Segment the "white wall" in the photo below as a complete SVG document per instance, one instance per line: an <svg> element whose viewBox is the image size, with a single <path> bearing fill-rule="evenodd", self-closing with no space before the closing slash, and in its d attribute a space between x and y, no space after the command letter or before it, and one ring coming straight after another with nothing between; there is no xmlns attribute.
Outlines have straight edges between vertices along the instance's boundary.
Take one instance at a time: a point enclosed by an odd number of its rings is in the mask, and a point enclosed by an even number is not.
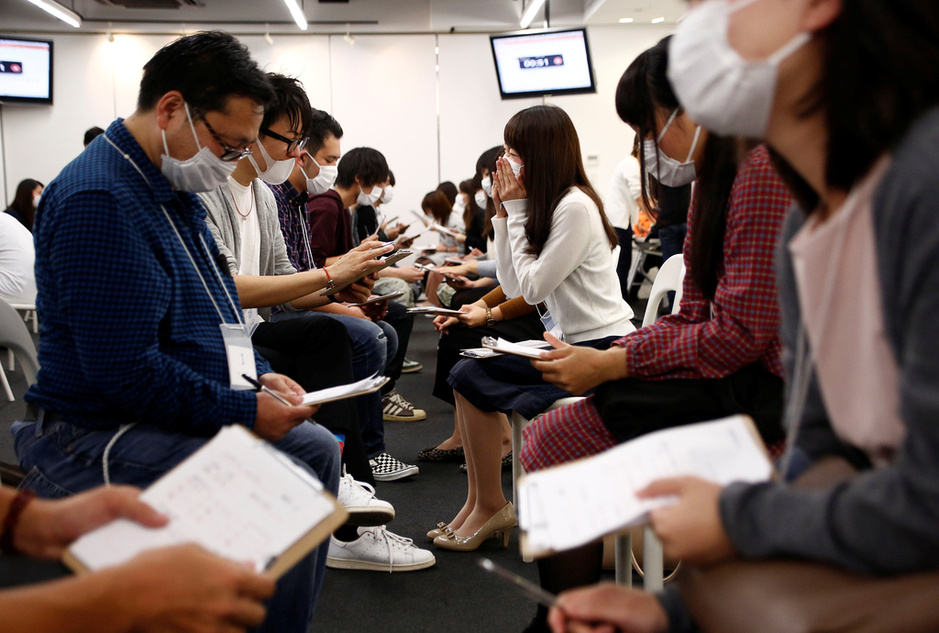
<svg viewBox="0 0 939 633"><path fill-rule="evenodd" d="M424 35L357 35L352 47L339 36L277 36L272 46L259 37L241 38L264 69L299 76L314 106L331 111L344 128L343 150L366 144L383 151L397 179L396 196L385 212L405 218L409 209L418 209L421 197L442 179L457 182L473 175L476 159L483 150L502 142L502 127L514 112L542 101L538 99L501 101L487 36L482 34ZM142 66L171 36L117 35L111 44L101 35L49 34L55 42L55 106L3 106L0 115L5 163L0 163L0 189L9 203L19 180L32 177L47 183L81 151L83 130L94 125L105 127L116 117L132 113ZM603 194L614 168L631 146L632 133L616 116L613 102L617 80L633 58L669 32L669 27L591 27L588 32L599 93L550 99L569 112L578 130L589 175ZM435 69L435 45L439 45L439 74ZM440 123L438 140L438 87Z"/></svg>

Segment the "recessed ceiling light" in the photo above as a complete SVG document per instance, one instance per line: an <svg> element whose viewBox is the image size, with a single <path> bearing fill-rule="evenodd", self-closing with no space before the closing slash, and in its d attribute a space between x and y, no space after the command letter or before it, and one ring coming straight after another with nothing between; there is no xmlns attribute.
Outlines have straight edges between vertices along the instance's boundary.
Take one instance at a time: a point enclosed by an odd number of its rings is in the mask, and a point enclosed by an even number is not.
<svg viewBox="0 0 939 633"><path fill-rule="evenodd" d="M27 1L45 11L51 15L65 22L75 28L81 28L81 17L77 14L54 0L27 0Z"/></svg>
<svg viewBox="0 0 939 633"><path fill-rule="evenodd" d="M651 20L651 23L656 24L657 24L661 23L665 21L665 17L658 17Z"/></svg>
<svg viewBox="0 0 939 633"><path fill-rule="evenodd" d="M625 18L620 18L618 21L619 23L624 24L633 23L635 18L631 18L627 17Z"/></svg>

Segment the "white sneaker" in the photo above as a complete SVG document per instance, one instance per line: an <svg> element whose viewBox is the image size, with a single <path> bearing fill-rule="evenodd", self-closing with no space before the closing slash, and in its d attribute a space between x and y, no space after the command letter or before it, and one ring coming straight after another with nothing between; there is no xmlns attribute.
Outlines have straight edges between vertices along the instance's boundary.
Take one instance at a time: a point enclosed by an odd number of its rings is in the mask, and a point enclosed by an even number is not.
<svg viewBox="0 0 939 633"><path fill-rule="evenodd" d="M415 546L412 539L402 537L388 531L383 527L361 528L357 529L360 537L354 541L348 542L340 541L331 536L326 564L328 568L341 569L397 572L420 570L433 566L436 561L434 556L429 550L421 549Z"/></svg>
<svg viewBox="0 0 939 633"><path fill-rule="evenodd" d="M357 481L350 474L345 474L340 479L337 499L345 508L349 514L348 524L358 526L376 526L388 524L395 516L395 511L391 503L376 498L374 488L369 484Z"/></svg>

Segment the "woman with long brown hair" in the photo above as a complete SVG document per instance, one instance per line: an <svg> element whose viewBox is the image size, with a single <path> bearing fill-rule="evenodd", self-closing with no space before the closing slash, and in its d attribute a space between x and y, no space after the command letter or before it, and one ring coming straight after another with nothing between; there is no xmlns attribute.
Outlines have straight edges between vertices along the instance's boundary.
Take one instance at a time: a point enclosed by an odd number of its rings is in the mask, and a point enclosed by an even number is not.
<svg viewBox="0 0 939 633"><path fill-rule="evenodd" d="M492 192L497 211L493 226L499 280L507 296L522 296L529 305L546 304L545 319L569 344L605 348L614 340L634 329L630 321L632 311L622 299L611 255L617 241L598 196L585 176L578 137L570 117L556 106L535 106L515 114L504 129L505 156L498 161ZM556 400L571 394L544 381L527 359L505 356L493 359L462 361L452 369L448 382L454 390L457 422L461 427L468 472L468 494L464 506L449 523L438 530L434 542L438 547L463 551L474 550L489 537L502 533L505 541L516 523L514 509L505 499L501 485L501 432L503 416L512 410L530 418L542 412Z"/></svg>

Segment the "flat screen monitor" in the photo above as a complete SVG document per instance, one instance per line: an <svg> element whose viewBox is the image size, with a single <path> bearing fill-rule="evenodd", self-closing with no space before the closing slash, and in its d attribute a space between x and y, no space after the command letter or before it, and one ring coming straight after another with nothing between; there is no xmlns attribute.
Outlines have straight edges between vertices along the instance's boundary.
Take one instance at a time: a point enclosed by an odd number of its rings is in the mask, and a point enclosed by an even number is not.
<svg viewBox="0 0 939 633"><path fill-rule="evenodd" d="M0 103L41 104L51 105L53 96L52 71L52 56L53 42L46 40L24 39L0 35Z"/></svg>
<svg viewBox="0 0 939 633"><path fill-rule="evenodd" d="M548 95L595 93L596 89L585 28L576 28L517 32L489 36L502 98L506 99Z"/></svg>

